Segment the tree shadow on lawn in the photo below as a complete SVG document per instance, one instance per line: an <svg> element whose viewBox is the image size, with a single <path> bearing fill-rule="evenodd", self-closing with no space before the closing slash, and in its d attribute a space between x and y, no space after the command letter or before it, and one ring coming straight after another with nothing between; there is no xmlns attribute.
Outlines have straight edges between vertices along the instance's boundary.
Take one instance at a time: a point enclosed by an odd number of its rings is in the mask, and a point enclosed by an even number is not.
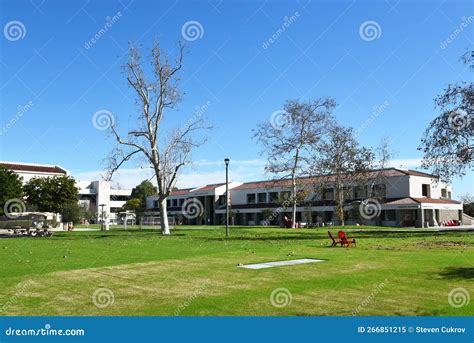
<svg viewBox="0 0 474 343"><path fill-rule="evenodd" d="M250 236L236 236L227 238L221 237L196 237L196 239L200 239L208 241L271 241L294 240L326 240L331 241L327 234L320 233L316 234L300 233L296 232L292 235L284 234L286 235ZM395 239L393 238L405 239L422 237L433 236L433 233L395 233L381 232L367 233L347 233L349 239L355 238L358 239Z"/></svg>
<svg viewBox="0 0 474 343"><path fill-rule="evenodd" d="M474 268L466 267L449 267L439 274L441 277L449 279L474 279Z"/></svg>

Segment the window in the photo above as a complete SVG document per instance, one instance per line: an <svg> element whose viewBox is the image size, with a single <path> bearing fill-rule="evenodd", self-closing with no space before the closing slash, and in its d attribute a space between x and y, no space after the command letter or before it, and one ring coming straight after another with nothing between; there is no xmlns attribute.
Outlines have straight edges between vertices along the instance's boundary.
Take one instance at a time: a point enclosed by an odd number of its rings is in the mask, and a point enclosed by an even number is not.
<svg viewBox="0 0 474 343"><path fill-rule="evenodd" d="M254 204L255 202L255 198L256 200L255 194L247 194L247 204Z"/></svg>
<svg viewBox="0 0 474 343"><path fill-rule="evenodd" d="M353 191L352 187L344 186L343 191L344 189L344 194L345 198L350 199L354 198L353 197Z"/></svg>
<svg viewBox="0 0 474 343"><path fill-rule="evenodd" d="M176 199L172 199L172 205L173 207L177 207L178 205L178 200Z"/></svg>
<svg viewBox="0 0 474 343"><path fill-rule="evenodd" d="M396 214L395 210L387 210L383 211L385 212L385 220L388 221L395 221L396 219Z"/></svg>
<svg viewBox="0 0 474 343"><path fill-rule="evenodd" d="M427 197L429 197L429 186L431 185L427 184L422 184L422 196Z"/></svg>
<svg viewBox="0 0 474 343"><path fill-rule="evenodd" d="M110 201L126 201L130 199L130 196L120 195L110 195Z"/></svg>
<svg viewBox="0 0 474 343"><path fill-rule="evenodd" d="M354 188L354 198L357 199L363 199L367 197L366 192L366 190L364 186L358 186Z"/></svg>
<svg viewBox="0 0 474 343"><path fill-rule="evenodd" d="M159 207L159 203L158 200L154 200L153 203L153 207L158 208Z"/></svg>
<svg viewBox="0 0 474 343"><path fill-rule="evenodd" d="M323 200L334 200L334 190L331 188L324 188L323 191L322 196Z"/></svg>
<svg viewBox="0 0 474 343"><path fill-rule="evenodd" d="M267 201L267 193L258 193L257 198L258 203L266 203Z"/></svg>
<svg viewBox="0 0 474 343"><path fill-rule="evenodd" d="M448 199L451 199L451 193L452 192L448 191Z"/></svg>
<svg viewBox="0 0 474 343"><path fill-rule="evenodd" d="M166 202L166 206L169 207L171 207L171 200L167 200Z"/></svg>
<svg viewBox="0 0 474 343"><path fill-rule="evenodd" d="M218 199L218 206L222 206L225 205L225 195L220 195Z"/></svg>
<svg viewBox="0 0 474 343"><path fill-rule="evenodd" d="M443 198L447 198L447 189L441 189L441 197Z"/></svg>
<svg viewBox="0 0 474 343"><path fill-rule="evenodd" d="M279 198L278 193L279 192L271 192L269 193L270 203L278 203Z"/></svg>
<svg viewBox="0 0 474 343"><path fill-rule="evenodd" d="M373 192L375 197L381 198L385 198L386 196L386 185L384 184L377 184L373 186Z"/></svg>
<svg viewBox="0 0 474 343"><path fill-rule="evenodd" d="M289 191L283 191L279 194L281 194L281 198L284 200L287 200L291 198L291 192Z"/></svg>
<svg viewBox="0 0 474 343"><path fill-rule="evenodd" d="M182 206L184 203L184 199L179 199L179 206Z"/></svg>

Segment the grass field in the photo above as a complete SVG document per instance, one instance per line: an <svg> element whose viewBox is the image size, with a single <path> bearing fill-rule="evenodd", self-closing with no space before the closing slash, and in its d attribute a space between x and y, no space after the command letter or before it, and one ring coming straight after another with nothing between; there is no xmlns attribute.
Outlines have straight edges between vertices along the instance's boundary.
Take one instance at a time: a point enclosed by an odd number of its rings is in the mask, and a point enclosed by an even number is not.
<svg viewBox="0 0 474 343"><path fill-rule="evenodd" d="M0 238L0 315L284 315L474 315L474 299L467 299L474 296L474 232L434 233L417 232L403 233L369 230L362 232L348 231L349 237L357 239L357 248L330 248L326 228L294 230L275 228L258 228L240 227L231 229L231 239L224 239L224 228L185 228L175 230L172 236L164 237L151 230L123 230L75 232L60 232L49 238ZM265 262L299 258L319 258L325 262L256 270L238 268L238 264ZM457 295L448 300L450 292Z"/></svg>

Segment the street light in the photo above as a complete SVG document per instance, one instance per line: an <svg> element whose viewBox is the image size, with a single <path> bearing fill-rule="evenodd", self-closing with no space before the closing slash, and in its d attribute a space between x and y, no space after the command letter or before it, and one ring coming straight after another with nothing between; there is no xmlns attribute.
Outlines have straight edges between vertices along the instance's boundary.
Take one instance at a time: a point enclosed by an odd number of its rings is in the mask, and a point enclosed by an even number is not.
<svg viewBox="0 0 474 343"><path fill-rule="evenodd" d="M224 160L226 168L226 194L225 198L226 202L226 236L228 239L229 235L229 204L228 185L228 166L230 161L229 158L225 158Z"/></svg>
<svg viewBox="0 0 474 343"><path fill-rule="evenodd" d="M101 208L101 231L104 231L105 227L105 223L104 218L105 214L104 211L104 207L107 205L105 204L101 204L99 205Z"/></svg>

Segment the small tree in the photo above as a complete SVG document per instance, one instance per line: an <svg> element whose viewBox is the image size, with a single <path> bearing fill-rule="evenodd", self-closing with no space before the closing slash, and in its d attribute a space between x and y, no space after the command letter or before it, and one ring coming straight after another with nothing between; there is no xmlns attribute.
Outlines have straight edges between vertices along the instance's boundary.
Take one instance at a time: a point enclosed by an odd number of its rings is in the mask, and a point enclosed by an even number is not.
<svg viewBox="0 0 474 343"><path fill-rule="evenodd" d="M61 213L63 222L71 222L75 224L79 223L80 221L83 217L84 213L79 205L76 200L76 202L72 202L65 205Z"/></svg>
<svg viewBox="0 0 474 343"><path fill-rule="evenodd" d="M78 190L75 184L75 180L71 177L67 176L62 176L58 177L38 178L32 178L28 183L24 185L24 191L28 204L34 206L40 211L58 213L62 213L67 206L78 201Z"/></svg>
<svg viewBox="0 0 474 343"><path fill-rule="evenodd" d="M127 200L125 204L121 208L125 211L132 211L138 214L139 213L141 212L143 206L142 204L142 200L139 198L132 198L128 200Z"/></svg>
<svg viewBox="0 0 474 343"><path fill-rule="evenodd" d="M474 162L474 83L459 82L457 83L448 85L442 94L435 98L435 107L441 111L440 115L431 122L423 135L419 149L423 151L424 155L422 167L431 169L434 174L447 181L451 180L455 176L464 176L467 168L473 170ZM465 63L473 62L473 55L465 55Z"/></svg>
<svg viewBox="0 0 474 343"><path fill-rule="evenodd" d="M274 175L276 179L283 179L287 178L291 179L290 195L292 210L292 227L296 228L296 209L298 201L298 178L307 174L311 159L312 153L320 141L332 119L331 113L336 105L334 100L330 98L320 98L313 101L303 102L289 99L284 106L284 111L275 112L271 121L259 124L254 132L254 137L262 147L267 157L266 171Z"/></svg>
<svg viewBox="0 0 474 343"><path fill-rule="evenodd" d="M17 199L21 201L23 197L22 178L12 171L3 167L0 167L0 214L4 214L5 204L9 201ZM6 209L7 211L10 209Z"/></svg>
<svg viewBox="0 0 474 343"><path fill-rule="evenodd" d="M137 215L137 217L146 210L146 205L147 197L153 195L157 194L157 188L148 180L144 180L138 185L132 189L130 203L127 202L126 206L128 206L126 210L134 211ZM137 200L139 201L137 204Z"/></svg>
<svg viewBox="0 0 474 343"><path fill-rule="evenodd" d="M190 162L191 151L205 142L205 137L197 137L198 133L210 127L205 125L202 117L197 115L192 118L184 125L166 132L163 123L164 119L179 102L181 97L178 88L178 84L180 80L179 74L182 68L184 46L180 43L176 60L172 63L156 41L152 47L150 61L152 72L152 77L147 77L141 62L140 50L133 45L129 45L129 58L124 68L129 85L135 93L140 110L136 115L134 122L138 125L121 134L117 125L112 120L111 131L119 146L112 151L108 160L107 179L111 179L113 175L124 163L133 157L140 156L146 160L145 164L153 169L158 187L157 191L160 215L161 232L165 235L170 234L166 204L166 200L176 183L181 168ZM175 118L169 122L177 122Z"/></svg>
<svg viewBox="0 0 474 343"><path fill-rule="evenodd" d="M316 187L332 187L334 191L335 213L341 224L345 225L344 212L344 207L346 200L350 198L352 193L352 188L359 186L365 188L369 173L373 167L374 159L374 154L370 149L360 146L353 133L353 129L336 125L329 129L328 139L321 144L313 159L312 170L313 175L323 176L318 181Z"/></svg>

